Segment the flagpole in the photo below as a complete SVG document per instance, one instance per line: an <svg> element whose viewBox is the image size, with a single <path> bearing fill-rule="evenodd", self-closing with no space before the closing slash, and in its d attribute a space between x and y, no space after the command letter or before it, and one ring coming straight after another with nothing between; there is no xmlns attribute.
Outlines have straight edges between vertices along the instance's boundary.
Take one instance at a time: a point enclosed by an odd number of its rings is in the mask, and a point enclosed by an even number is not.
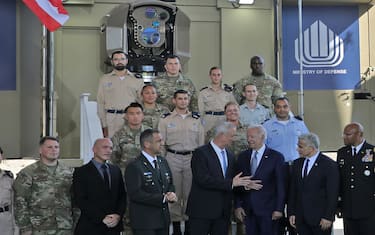
<svg viewBox="0 0 375 235"><path fill-rule="evenodd" d="M53 129L53 125L54 119L53 121L54 101L54 36L52 32L48 31L46 27L43 24L42 29L42 40L43 44L42 49L42 76L43 98L43 128L42 132L44 136L54 136Z"/></svg>
<svg viewBox="0 0 375 235"><path fill-rule="evenodd" d="M300 81L299 101L299 115L302 119L304 116L304 86L303 81L304 83L303 76L303 63L302 59L303 41L302 22L302 0L298 0L298 6L299 26L299 59Z"/></svg>

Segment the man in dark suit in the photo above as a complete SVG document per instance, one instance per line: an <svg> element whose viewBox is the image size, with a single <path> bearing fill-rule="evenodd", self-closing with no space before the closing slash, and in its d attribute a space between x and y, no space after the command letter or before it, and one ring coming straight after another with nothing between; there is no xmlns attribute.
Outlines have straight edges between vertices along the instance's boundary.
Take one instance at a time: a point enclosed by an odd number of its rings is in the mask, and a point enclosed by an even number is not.
<svg viewBox="0 0 375 235"><path fill-rule="evenodd" d="M193 178L191 191L188 199L187 210L187 214L189 217L190 229L192 235L228 235L232 201L232 188L239 186L250 185L250 177L241 177L242 172L235 176L235 164L234 155L225 149L231 143L236 131L236 127L232 123L224 122L216 127L214 138L211 142L196 149L193 153L191 164Z"/></svg>
<svg viewBox="0 0 375 235"><path fill-rule="evenodd" d="M112 144L111 140L107 138L97 139L93 147L94 156L92 160L83 166L76 169L73 175L73 198L76 206L80 209L81 213L74 234L79 235L118 235L123 229L122 218L126 208L126 196L122 173L118 167L105 162L110 159L112 152Z"/></svg>
<svg viewBox="0 0 375 235"><path fill-rule="evenodd" d="M345 147L340 148L337 153L337 163L339 167L340 177L341 181L339 195L339 217L343 216L344 226L344 235L375 235L375 171L374 146L366 142L363 136L363 126L359 123L350 123L344 128L343 137Z"/></svg>
<svg viewBox="0 0 375 235"><path fill-rule="evenodd" d="M238 168L238 172L242 172L246 175L252 177L252 181L256 182L255 187L251 188L246 187L242 190L236 191L235 208L235 214L238 220L245 222L246 230L246 235L274 235L278 234L280 227L280 218L282 218L285 204L285 172L286 172L283 155L276 151L267 147L264 143L266 136L266 132L263 126L259 125L247 128L247 137L250 149L242 152L239 156L237 164Z"/></svg>
<svg viewBox="0 0 375 235"><path fill-rule="evenodd" d="M300 135L298 139L298 151L301 158L298 159L293 162L290 187L288 212L290 224L295 227L299 235L330 235L337 205L338 192L339 188L339 173L336 163L328 157L320 153L319 148L320 143L317 135L311 133Z"/></svg>
<svg viewBox="0 0 375 235"><path fill-rule="evenodd" d="M135 235L169 235L170 214L169 216L168 202L172 203L177 201L172 178L172 174L167 162L164 158L157 156L161 151L162 137L158 130L147 129L141 133L140 142L142 149L141 155L128 165L125 172L125 179L127 191L129 199L130 225Z"/></svg>

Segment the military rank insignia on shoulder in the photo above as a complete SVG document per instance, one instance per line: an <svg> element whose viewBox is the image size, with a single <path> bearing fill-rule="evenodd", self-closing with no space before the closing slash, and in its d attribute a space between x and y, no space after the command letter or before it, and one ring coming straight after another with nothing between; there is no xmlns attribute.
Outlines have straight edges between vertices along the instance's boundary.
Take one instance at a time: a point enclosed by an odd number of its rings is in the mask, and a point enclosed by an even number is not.
<svg viewBox="0 0 375 235"><path fill-rule="evenodd" d="M208 86L201 88L200 91L204 90L208 88Z"/></svg>
<svg viewBox="0 0 375 235"><path fill-rule="evenodd" d="M14 178L14 176L12 172L8 170L3 171L5 172L5 175L11 177L9 178Z"/></svg>
<svg viewBox="0 0 375 235"><path fill-rule="evenodd" d="M192 117L196 119L199 119L200 118L200 114L197 112L192 112Z"/></svg>
<svg viewBox="0 0 375 235"><path fill-rule="evenodd" d="M165 118L170 115L172 114L169 112L167 113L165 113L161 115L161 118Z"/></svg>
<svg viewBox="0 0 375 235"><path fill-rule="evenodd" d="M228 92L232 92L234 88L232 88L234 87L227 84L224 84L224 90Z"/></svg>

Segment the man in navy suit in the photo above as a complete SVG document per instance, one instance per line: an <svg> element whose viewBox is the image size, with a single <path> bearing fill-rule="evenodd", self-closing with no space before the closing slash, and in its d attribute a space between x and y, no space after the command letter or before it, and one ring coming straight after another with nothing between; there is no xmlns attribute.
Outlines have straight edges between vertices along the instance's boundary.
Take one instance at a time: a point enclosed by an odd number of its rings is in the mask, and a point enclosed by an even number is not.
<svg viewBox="0 0 375 235"><path fill-rule="evenodd" d="M126 207L126 197L125 188L122 175L120 168L114 165L107 163L111 156L113 146L111 140L107 138L97 139L93 147L94 156L92 160L83 166L76 169L73 175L73 196L75 204L80 210L81 214L74 232L75 235L119 235L123 228L122 220Z"/></svg>
<svg viewBox="0 0 375 235"><path fill-rule="evenodd" d="M336 163L328 157L320 153L319 148L319 139L317 135L311 133L300 135L298 139L298 151L301 158L295 160L292 167L292 171L289 196L289 203L288 212L290 224L295 227L299 235L330 235L337 205L337 201L339 188L339 173Z"/></svg>
<svg viewBox="0 0 375 235"><path fill-rule="evenodd" d="M339 167L340 177L340 189L339 194L340 198L339 203L339 216L343 216L344 226L344 235L375 235L375 169L374 146L370 144L364 139L363 134L364 130L362 124L353 122L347 125L344 130L343 137L345 146L339 149L337 153L337 163Z"/></svg>
<svg viewBox="0 0 375 235"><path fill-rule="evenodd" d="M262 125L248 127L247 136L250 149L243 152L239 155L237 164L238 166L238 172L243 172L244 175L251 176L253 183L253 187L246 187L236 193L235 208L235 214L238 220L245 222L246 230L246 235L275 235L279 233L280 228L280 218L282 218L285 204L285 174L286 172L283 155L276 151L267 147L264 143L266 136L266 131Z"/></svg>
<svg viewBox="0 0 375 235"><path fill-rule="evenodd" d="M174 188L171 171L167 162L163 157L157 156L161 151L161 146L163 142L162 137L158 130L147 129L140 134L140 142L142 149L141 155L128 165L125 172L125 177L126 187L129 199L130 224L135 235L169 235L170 213L169 215L168 202L173 203L178 200L174 192Z"/></svg>
<svg viewBox="0 0 375 235"><path fill-rule="evenodd" d="M227 151L226 147L231 144L236 131L236 126L228 122L223 122L215 128L215 132L214 139L207 144L196 149L193 153L191 164L193 178L191 191L188 199L187 210L187 214L189 217L190 229L192 235L228 235L232 202L232 190L234 187L247 185L251 184L249 176L241 177L242 173L235 175L235 162L234 157L231 152Z"/></svg>

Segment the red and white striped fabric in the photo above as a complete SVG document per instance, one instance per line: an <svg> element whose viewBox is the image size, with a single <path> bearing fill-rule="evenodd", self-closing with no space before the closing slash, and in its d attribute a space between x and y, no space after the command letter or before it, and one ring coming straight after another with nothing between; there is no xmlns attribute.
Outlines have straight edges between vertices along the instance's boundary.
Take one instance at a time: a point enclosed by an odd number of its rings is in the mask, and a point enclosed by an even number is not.
<svg viewBox="0 0 375 235"><path fill-rule="evenodd" d="M62 2L62 0L23 0L23 1L29 8L40 20L47 28L48 30L52 32L54 31L63 25L69 18L68 12L64 9Z"/></svg>

